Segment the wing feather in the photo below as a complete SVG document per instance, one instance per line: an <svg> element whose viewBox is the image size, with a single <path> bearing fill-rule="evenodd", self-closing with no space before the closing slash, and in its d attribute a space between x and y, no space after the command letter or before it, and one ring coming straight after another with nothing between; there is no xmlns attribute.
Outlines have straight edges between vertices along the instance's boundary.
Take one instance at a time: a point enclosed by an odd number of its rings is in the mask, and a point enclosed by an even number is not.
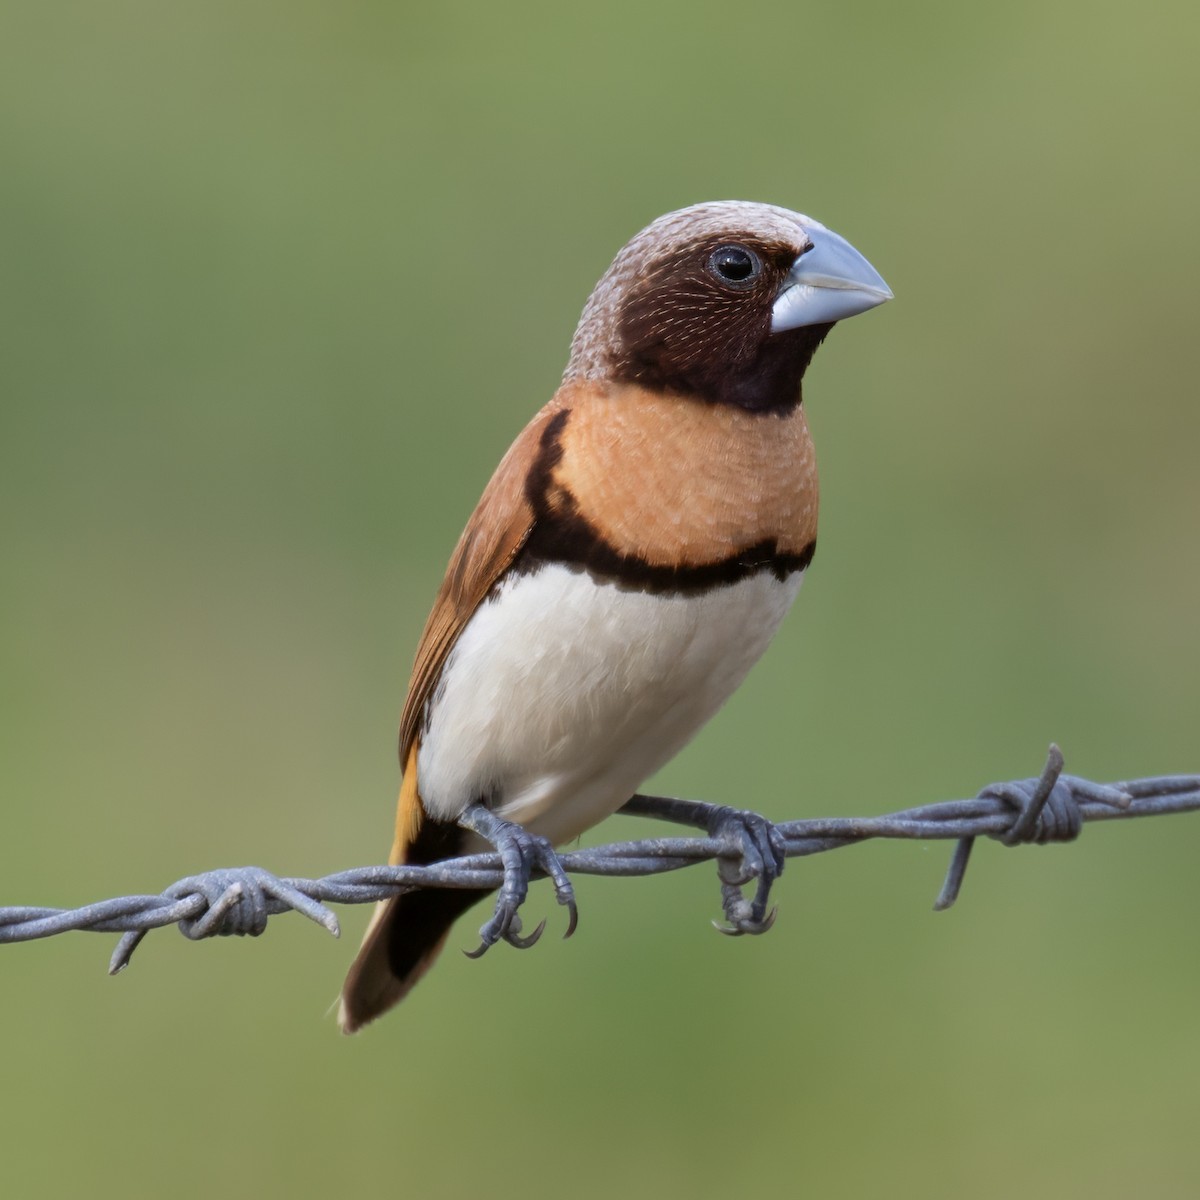
<svg viewBox="0 0 1200 1200"><path fill-rule="evenodd" d="M525 483L541 452L544 429L563 406L556 398L539 412L516 439L494 473L455 548L420 641L400 722L400 758L404 764L419 732L427 704L449 654L470 618L517 556L535 522Z"/></svg>

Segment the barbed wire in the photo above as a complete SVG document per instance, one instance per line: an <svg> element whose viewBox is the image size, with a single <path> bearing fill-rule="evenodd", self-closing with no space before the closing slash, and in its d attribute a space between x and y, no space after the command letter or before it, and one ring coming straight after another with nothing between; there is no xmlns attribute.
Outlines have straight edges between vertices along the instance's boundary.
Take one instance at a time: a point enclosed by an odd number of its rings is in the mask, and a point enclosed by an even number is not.
<svg viewBox="0 0 1200 1200"><path fill-rule="evenodd" d="M945 910L957 900L975 839L985 835L1008 845L1074 840L1086 822L1187 812L1200 809L1200 775L1164 776L1103 784L1064 774L1062 753L1053 744L1040 777L988 785L972 799L936 802L877 817L823 818L772 823L752 813L698 802L636 796L623 810L632 814L663 817L710 829L708 837L656 838L605 845L559 855L568 873L621 877L655 875L717 859L729 933L759 933L770 927L775 913L764 915L767 890L787 858L804 857L876 839L955 840L957 844L934 909ZM175 923L190 940L226 935L259 936L272 916L295 910L338 937L338 920L327 904L366 904L420 888L496 889L505 878L498 853L459 857L427 866L372 866L349 869L318 879L282 878L256 867L218 869L181 879L157 895L124 896L72 909L27 906L0 908L0 943L26 942L75 930L123 934L110 962L110 974L123 969L147 932ZM742 886L758 883L753 902L743 897Z"/></svg>

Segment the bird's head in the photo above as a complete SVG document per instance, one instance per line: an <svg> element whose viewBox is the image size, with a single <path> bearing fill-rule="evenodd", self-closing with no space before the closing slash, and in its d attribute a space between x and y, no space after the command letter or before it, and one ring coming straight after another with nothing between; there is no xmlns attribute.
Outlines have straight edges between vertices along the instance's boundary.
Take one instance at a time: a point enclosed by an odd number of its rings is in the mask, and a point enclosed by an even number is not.
<svg viewBox="0 0 1200 1200"><path fill-rule="evenodd" d="M577 328L565 378L607 379L653 387L753 410L789 409L799 401L801 378L814 352L836 321L861 313L890 299L892 294L876 270L849 243L812 218L778 207L748 202L726 201L700 204L662 216L636 235L619 253L592 293Z"/></svg>

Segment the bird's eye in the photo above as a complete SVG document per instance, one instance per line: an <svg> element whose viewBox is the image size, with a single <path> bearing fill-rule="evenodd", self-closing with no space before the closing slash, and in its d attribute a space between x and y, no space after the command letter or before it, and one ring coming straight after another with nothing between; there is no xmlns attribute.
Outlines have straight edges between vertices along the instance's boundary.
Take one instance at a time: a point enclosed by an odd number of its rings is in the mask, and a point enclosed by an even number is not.
<svg viewBox="0 0 1200 1200"><path fill-rule="evenodd" d="M753 252L740 245L724 245L716 249L710 256L707 264L709 271L725 283L737 286L745 286L753 282L762 270L760 259Z"/></svg>

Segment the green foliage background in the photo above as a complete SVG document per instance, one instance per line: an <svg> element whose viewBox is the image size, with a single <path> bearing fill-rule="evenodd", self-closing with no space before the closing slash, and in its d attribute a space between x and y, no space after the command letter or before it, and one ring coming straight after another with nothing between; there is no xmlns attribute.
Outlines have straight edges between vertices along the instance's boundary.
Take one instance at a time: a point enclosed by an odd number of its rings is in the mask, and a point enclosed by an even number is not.
<svg viewBox="0 0 1200 1200"><path fill-rule="evenodd" d="M657 213L704 198L761 198L810 211L862 248L896 290L895 303L837 330L810 371L807 398L824 473L821 549L797 611L746 688L655 786L787 816L876 812L1036 772L1053 737L1076 772L1100 779L1198 769L1197 345L1199 12L1193 3L613 3L605 4L5 4L0 11L0 777L4 798L0 903L70 903L161 886L196 869L245 862L311 875L384 857L395 789L394 730L415 641L450 547L503 447L555 387L579 307L619 244ZM126 976L104 977L109 941L84 935L3 949L0 1185L6 1195L684 1195L702 1197L796 1189L818 1197L1195 1195L1200 979L1196 948L1198 820L1095 827L1072 849L980 850L959 909L930 913L948 848L890 844L792 865L769 938L719 939L711 872L629 882L582 880L578 937L470 963L452 951L398 1013L356 1040L338 1038L327 1014L366 914L346 910L341 944L290 917L259 943L152 937Z"/></svg>

